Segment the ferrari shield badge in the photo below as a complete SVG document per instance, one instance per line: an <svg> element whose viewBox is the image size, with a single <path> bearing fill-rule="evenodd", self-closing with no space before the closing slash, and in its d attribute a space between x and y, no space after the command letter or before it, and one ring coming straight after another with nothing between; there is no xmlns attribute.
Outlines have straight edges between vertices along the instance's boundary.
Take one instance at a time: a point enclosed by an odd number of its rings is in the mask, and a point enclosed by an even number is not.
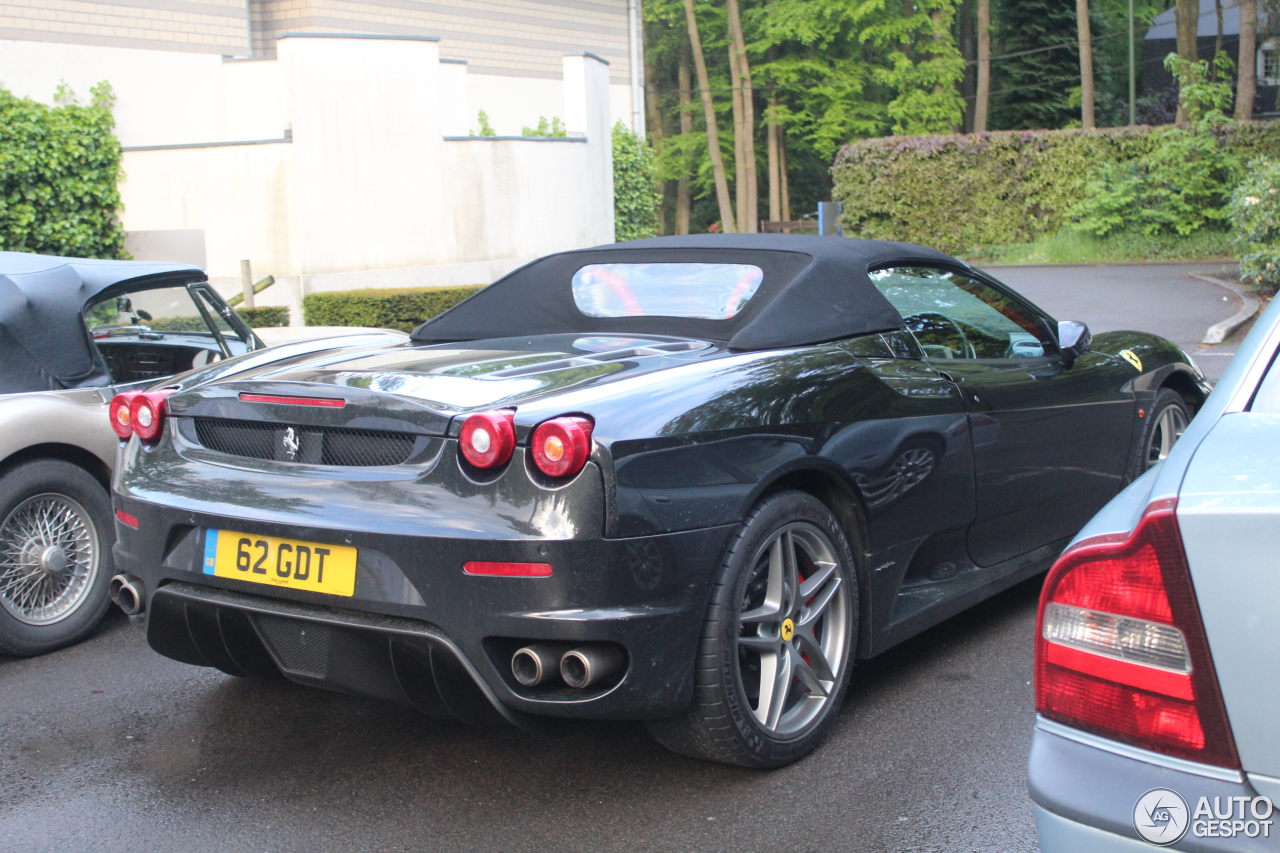
<svg viewBox="0 0 1280 853"><path fill-rule="evenodd" d="M1141 374L1143 367L1141 359L1131 350L1126 349L1119 352L1118 355L1135 368Z"/></svg>

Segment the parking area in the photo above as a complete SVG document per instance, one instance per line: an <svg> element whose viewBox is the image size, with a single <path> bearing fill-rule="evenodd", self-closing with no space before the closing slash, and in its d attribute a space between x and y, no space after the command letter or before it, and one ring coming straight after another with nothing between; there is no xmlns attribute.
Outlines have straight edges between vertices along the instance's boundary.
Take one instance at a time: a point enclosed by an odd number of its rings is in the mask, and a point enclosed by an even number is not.
<svg viewBox="0 0 1280 853"><path fill-rule="evenodd" d="M0 850L218 850L719 851L1035 851L1037 846L1023 778L1032 722L1032 647L1039 579L1032 579L855 669L848 700L830 739L810 757L777 772L750 771L689 760L665 751L634 724L593 724L565 737L540 739L509 729L476 729L426 718L393 705L289 685L237 679L162 658L116 613L82 645L32 660L0 658ZM1133 327L1166 335L1195 355L1210 376L1221 376L1231 348L1200 348L1204 330L1239 307L1218 287L1187 276L1201 266L1127 266L1006 268L991 271L1059 318L1085 320L1096 332Z"/></svg>

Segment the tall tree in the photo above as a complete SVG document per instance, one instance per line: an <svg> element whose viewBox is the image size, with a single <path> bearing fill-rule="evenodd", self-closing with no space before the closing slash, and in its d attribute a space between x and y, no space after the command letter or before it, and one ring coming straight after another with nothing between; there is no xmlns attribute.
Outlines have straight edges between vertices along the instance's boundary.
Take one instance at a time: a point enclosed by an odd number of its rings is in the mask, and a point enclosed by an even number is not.
<svg viewBox="0 0 1280 853"><path fill-rule="evenodd" d="M973 133L985 133L988 128L988 115L990 95L991 37L990 0L977 0L977 77L973 127Z"/></svg>
<svg viewBox="0 0 1280 853"><path fill-rule="evenodd" d="M755 147L755 118L754 95L739 0L728 0L727 7L728 26L730 38L730 66L738 99L734 102L741 108L741 120L734 125L741 143L734 148L741 150L741 163L735 175L739 200L738 220L741 230L747 233L757 232L758 212L758 182Z"/></svg>
<svg viewBox="0 0 1280 853"><path fill-rule="evenodd" d="M1176 0L1175 11L1177 55L1183 60L1194 63L1198 61L1197 39L1199 19L1199 0ZM1188 114L1180 92L1175 124L1187 124Z"/></svg>
<svg viewBox="0 0 1280 853"><path fill-rule="evenodd" d="M684 5L690 44L696 70L706 124L707 146L715 183L716 194L722 226L725 233L736 233L737 229L722 156L720 151L716 117L705 57L703 52L693 0L684 0Z"/></svg>
<svg viewBox="0 0 1280 853"><path fill-rule="evenodd" d="M876 69L876 78L895 89L896 95L887 105L887 111L893 122L893 133L909 135L952 132L963 121L964 103L956 87L963 78L964 62L951 29L958 0L917 0L899 17L890 17L868 26L864 31L864 38L891 50L888 56L888 66ZM863 0L861 7L868 12L881 7L881 0Z"/></svg>
<svg viewBox="0 0 1280 853"><path fill-rule="evenodd" d="M766 115L766 147L768 191L768 219L775 222L781 218L781 187L779 169L779 127L776 120L776 115L778 108L778 100L776 88L769 91L769 104Z"/></svg>
<svg viewBox="0 0 1280 853"><path fill-rule="evenodd" d="M1251 121L1256 93L1257 12L1257 0L1240 0L1239 8L1240 22L1239 57L1234 117L1238 121Z"/></svg>
<svg viewBox="0 0 1280 853"><path fill-rule="evenodd" d="M686 50L680 52L677 71L679 121L681 136L689 136L693 131L691 78ZM684 235L690 233L691 181L687 169L682 169L677 182L675 209L675 234Z"/></svg>
<svg viewBox="0 0 1280 853"><path fill-rule="evenodd" d="M993 12L1001 59L992 65L991 127L1002 129L1062 128L1080 116L1068 93L1079 83L1078 43L1076 39L1064 40L1064 35L1075 31L1077 23L1074 5L1068 0L994 0Z"/></svg>
<svg viewBox="0 0 1280 853"><path fill-rule="evenodd" d="M646 52L644 60L645 78L644 82L648 137L655 154L660 160L663 154L665 132L659 94L657 86L658 74L650 53ZM666 207L665 200L669 189L670 181L662 181L660 189L665 201L658 207L657 216L657 232L660 236L666 233ZM652 41L651 37L646 32L646 41Z"/></svg>
<svg viewBox="0 0 1280 853"><path fill-rule="evenodd" d="M1094 101L1094 82L1089 0L1076 0L1077 34L1080 71L1081 113L1081 123L1083 128L1092 130L1095 126Z"/></svg>

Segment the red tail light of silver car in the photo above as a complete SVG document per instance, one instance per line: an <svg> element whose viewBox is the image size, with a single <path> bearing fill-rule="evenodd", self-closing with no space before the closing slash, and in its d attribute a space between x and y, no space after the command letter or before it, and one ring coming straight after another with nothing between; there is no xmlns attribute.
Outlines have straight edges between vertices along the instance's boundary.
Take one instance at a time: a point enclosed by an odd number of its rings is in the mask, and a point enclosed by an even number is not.
<svg viewBox="0 0 1280 853"><path fill-rule="evenodd" d="M1036 650L1036 704L1038 713L1057 721L1150 750L1200 762L1236 768L1240 765L1205 635L1174 510L1174 499L1150 503L1135 530L1126 538L1107 536L1084 540L1065 552L1050 570L1041 593Z"/></svg>

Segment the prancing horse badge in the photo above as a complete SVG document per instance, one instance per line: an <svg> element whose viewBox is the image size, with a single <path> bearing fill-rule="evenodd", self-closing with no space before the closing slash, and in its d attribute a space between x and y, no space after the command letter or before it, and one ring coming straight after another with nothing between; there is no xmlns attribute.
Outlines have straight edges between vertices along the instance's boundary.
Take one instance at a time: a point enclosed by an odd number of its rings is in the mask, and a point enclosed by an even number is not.
<svg viewBox="0 0 1280 853"><path fill-rule="evenodd" d="M283 446L289 461L296 461L300 446L295 429L288 426L283 435Z"/></svg>
<svg viewBox="0 0 1280 853"><path fill-rule="evenodd" d="M1127 349L1119 352L1118 355L1134 367L1140 374L1143 369L1142 360L1132 351Z"/></svg>

